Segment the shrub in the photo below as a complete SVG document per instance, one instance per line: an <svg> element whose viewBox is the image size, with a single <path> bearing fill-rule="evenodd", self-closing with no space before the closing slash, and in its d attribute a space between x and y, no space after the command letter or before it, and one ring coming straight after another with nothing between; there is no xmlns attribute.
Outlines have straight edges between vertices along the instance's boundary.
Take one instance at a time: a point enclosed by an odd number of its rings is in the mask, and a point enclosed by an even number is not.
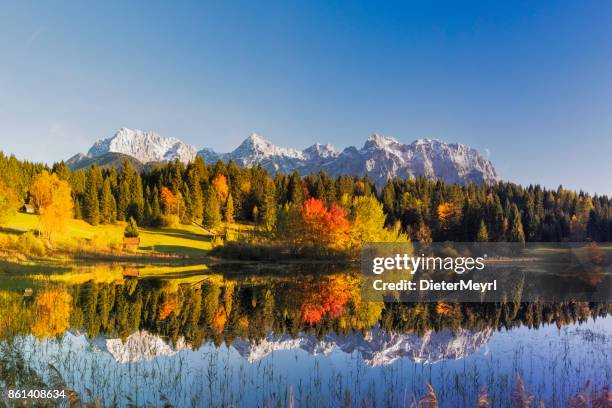
<svg viewBox="0 0 612 408"><path fill-rule="evenodd" d="M17 249L25 255L32 256L43 257L46 253L46 249L44 243L38 238L30 231L19 236L17 243Z"/></svg>

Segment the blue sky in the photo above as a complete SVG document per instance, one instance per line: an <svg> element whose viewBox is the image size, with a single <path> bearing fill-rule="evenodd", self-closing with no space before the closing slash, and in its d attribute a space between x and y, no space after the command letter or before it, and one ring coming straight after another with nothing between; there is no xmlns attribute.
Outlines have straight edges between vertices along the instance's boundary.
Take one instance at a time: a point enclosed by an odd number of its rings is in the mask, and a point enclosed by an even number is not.
<svg viewBox="0 0 612 408"><path fill-rule="evenodd" d="M258 132L277 144L303 148L315 142L330 142L338 148L362 144L371 133L391 134L406 143L425 136L452 142L461 142L487 152L504 179L524 184L537 183L612 194L612 3L603 1L521 2L339 2L335 1L221 2L14 2L0 5L0 149L33 160L51 162L88 149L95 140L108 137L122 126L150 130L218 151L231 151L251 132Z"/></svg>

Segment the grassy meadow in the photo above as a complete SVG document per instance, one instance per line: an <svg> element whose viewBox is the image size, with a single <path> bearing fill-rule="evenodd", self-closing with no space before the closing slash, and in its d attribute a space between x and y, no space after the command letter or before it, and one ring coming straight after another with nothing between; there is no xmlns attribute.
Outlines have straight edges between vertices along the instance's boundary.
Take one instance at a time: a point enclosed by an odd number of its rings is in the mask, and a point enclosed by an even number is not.
<svg viewBox="0 0 612 408"><path fill-rule="evenodd" d="M67 222L66 229L57 236L52 251L44 251L46 255L40 258L49 258L49 254L58 257L80 254L98 255L131 256L174 256L190 258L201 258L206 256L213 246L214 237L211 233L195 225L180 225L170 228L139 228L140 238L140 244L137 250L129 252L123 250L123 235L126 223L120 222L114 224L93 226L82 220L72 219ZM20 237L29 232L36 237L39 226L39 217L33 214L17 213L9 218L0 232L0 241L4 248L10 247L12 242L13 247L19 248ZM243 233L249 230L250 226L233 224L228 227L234 233ZM40 251L32 251L35 259Z"/></svg>

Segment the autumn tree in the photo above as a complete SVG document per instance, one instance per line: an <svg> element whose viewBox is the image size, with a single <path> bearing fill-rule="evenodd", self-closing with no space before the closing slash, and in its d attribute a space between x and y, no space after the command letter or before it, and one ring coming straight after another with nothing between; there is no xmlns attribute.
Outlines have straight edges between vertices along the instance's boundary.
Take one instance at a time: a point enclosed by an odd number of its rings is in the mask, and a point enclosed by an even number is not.
<svg viewBox="0 0 612 408"><path fill-rule="evenodd" d="M62 232L65 228L68 220L72 218L73 214L73 204L70 187L68 182L59 179L57 175L42 171L33 181L30 193L32 199L39 209L40 216L41 230L47 237L48 239L53 240L57 234Z"/></svg>
<svg viewBox="0 0 612 408"><path fill-rule="evenodd" d="M166 187L162 187L160 193L161 201L163 208L165 214L169 215L171 214L178 215L179 208L179 203L178 199L174 193L170 189Z"/></svg>
<svg viewBox="0 0 612 408"><path fill-rule="evenodd" d="M359 196L354 198L352 205L351 219L352 223L351 234L352 245L357 246L367 242L376 242L382 240L384 233L384 228L386 217L384 213L382 205L374 196Z"/></svg>
<svg viewBox="0 0 612 408"><path fill-rule="evenodd" d="M214 190L217 195L217 199L219 203L225 204L228 197L229 187L226 176L222 174L218 174L212 181L212 186Z"/></svg>

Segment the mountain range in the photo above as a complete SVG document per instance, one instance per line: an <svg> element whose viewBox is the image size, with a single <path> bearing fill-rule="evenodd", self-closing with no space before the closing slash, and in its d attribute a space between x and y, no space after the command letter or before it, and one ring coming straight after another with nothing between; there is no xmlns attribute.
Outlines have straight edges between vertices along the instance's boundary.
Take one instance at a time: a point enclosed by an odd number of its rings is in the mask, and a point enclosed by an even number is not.
<svg viewBox="0 0 612 408"><path fill-rule="evenodd" d="M78 153L66 162L73 169L85 168L95 163L104 167L119 165L126 159L138 167L150 166L177 159L184 163L190 162L198 155L210 164L220 160L233 161L242 166L260 165L272 173L281 172L288 173L297 170L303 174L316 173L322 170L333 176L345 175L362 176L368 175L379 187L393 177L410 178L424 176L430 179L438 179L451 183L497 183L501 180L492 163L475 149L462 144L450 144L434 139L419 139L409 144L403 144L393 137L378 135L369 136L361 149L351 146L339 152L330 144L315 144L303 150L276 146L268 140L257 134L252 134L230 153L219 153L207 148L200 150L175 138L167 138L153 132L121 128L112 137L98 141L90 148L87 154Z"/></svg>

